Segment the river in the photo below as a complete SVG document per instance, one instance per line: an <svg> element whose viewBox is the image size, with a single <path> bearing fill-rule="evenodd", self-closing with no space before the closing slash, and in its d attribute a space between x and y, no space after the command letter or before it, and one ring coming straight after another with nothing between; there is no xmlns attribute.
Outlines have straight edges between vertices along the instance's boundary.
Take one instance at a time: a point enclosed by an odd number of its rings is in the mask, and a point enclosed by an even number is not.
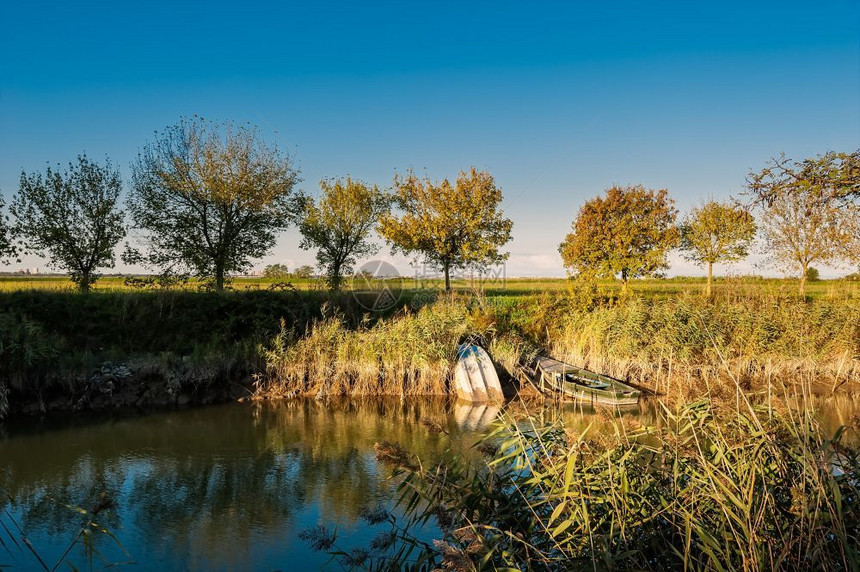
<svg viewBox="0 0 860 572"><path fill-rule="evenodd" d="M146 414L89 415L11 420L0 431L0 487L12 497L0 502L0 524L12 529L17 524L49 567L59 560L86 519L71 507L93 507L104 493L116 506L100 514L98 522L114 535L126 552L107 536L96 534L94 567L101 568L104 562L135 561L137 570L288 569L319 569L329 563L329 556L312 550L297 534L320 523L337 527L339 547L365 547L379 531L358 518L362 510L381 504L391 506L397 487L390 470L376 461L373 445L380 441L396 442L428 462L450 447L462 455L478 455L471 447L499 410L495 408L456 408L443 401L411 399L404 402L385 400L325 403L308 399L260 404L233 404ZM1 526L0 563L19 569L41 569L34 555L24 547L16 548ZM832 431L859 411L857 399L848 399L822 407L824 427ZM550 407L539 412L546 420L562 414L568 424L587 424L596 418L570 405L561 412ZM89 568L83 542L78 542L65 559L79 568ZM654 411L645 405L643 412L625 413L648 417ZM430 540L437 532L430 526L422 532Z"/></svg>

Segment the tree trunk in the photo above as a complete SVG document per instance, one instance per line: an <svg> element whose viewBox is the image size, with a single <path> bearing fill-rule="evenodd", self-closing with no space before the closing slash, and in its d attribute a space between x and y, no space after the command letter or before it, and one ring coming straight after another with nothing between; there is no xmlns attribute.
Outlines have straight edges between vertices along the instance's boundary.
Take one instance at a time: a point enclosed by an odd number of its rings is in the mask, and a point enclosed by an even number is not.
<svg viewBox="0 0 860 572"><path fill-rule="evenodd" d="M81 292L86 293L90 292L91 282L91 274L92 273L88 272L81 273L80 281L78 285Z"/></svg>
<svg viewBox="0 0 860 572"><path fill-rule="evenodd" d="M805 295L807 277L808 263L803 261L802 266L802 273L800 279L799 292L801 296Z"/></svg>
<svg viewBox="0 0 860 572"><path fill-rule="evenodd" d="M450 275L449 277L450 264L447 260L443 264L445 284L445 291L449 293L451 289L450 282Z"/></svg>
<svg viewBox="0 0 860 572"><path fill-rule="evenodd" d="M341 288L342 277L341 276L341 269L342 263L338 262L333 262L329 278L329 286L332 291L339 291Z"/></svg>
<svg viewBox="0 0 860 572"><path fill-rule="evenodd" d="M712 283L713 273L712 271L713 263L709 261L708 263L707 280L705 293L706 297L710 297L712 293Z"/></svg>
<svg viewBox="0 0 860 572"><path fill-rule="evenodd" d="M215 274L215 291L219 292L223 291L225 274L223 265L216 263Z"/></svg>
<svg viewBox="0 0 860 572"><path fill-rule="evenodd" d="M626 269L622 269L621 273L622 283L622 294L625 294L627 292L628 284L628 270Z"/></svg>

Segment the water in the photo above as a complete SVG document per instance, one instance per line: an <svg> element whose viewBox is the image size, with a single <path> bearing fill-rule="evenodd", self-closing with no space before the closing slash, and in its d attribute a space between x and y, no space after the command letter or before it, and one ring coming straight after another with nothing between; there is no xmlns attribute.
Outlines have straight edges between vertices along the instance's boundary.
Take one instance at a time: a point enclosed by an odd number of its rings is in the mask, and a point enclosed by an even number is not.
<svg viewBox="0 0 860 572"><path fill-rule="evenodd" d="M460 447L465 455L476 436L472 431L482 415L457 415L443 403L423 400L409 404L387 401L326 405L312 401L293 401L262 405L234 404L132 417L54 420L49 424L14 424L0 444L0 484L15 500L5 505L44 559L52 566L72 540L82 522L80 514L62 505L94 506L103 490L116 500L117 509L106 512L100 522L116 535L129 556L104 537L97 544L109 561L136 560L138 569L277 569L302 565L314 569L325 565L329 556L311 551L297 536L299 531L320 523L337 525L340 544L349 547L364 545L378 532L357 519L362 509L389 502L397 492L389 470L375 461L373 443L385 440L396 442L427 459L438 455L448 446ZM29 568L38 564L30 554L13 549L11 559L0 546L0 563ZM422 418L438 422L451 434L435 433L420 423ZM82 548L74 548L69 559L79 566L86 565Z"/></svg>
<svg viewBox="0 0 860 572"><path fill-rule="evenodd" d="M450 447L462 455L478 455L470 447L499 410L454 408L444 402L421 400L325 404L308 400L264 404L233 404L138 416L53 418L47 422L14 420L0 439L0 484L15 500L0 503L9 513L0 515L0 523L10 526L12 517L51 567L68 547L83 521L80 514L64 505L93 507L103 491L117 502L116 508L103 513L99 521L120 540L128 555L102 535L95 544L109 562L136 560L138 570L235 569L318 569L327 565L329 556L312 551L297 533L318 524L337 526L339 546L349 548L366 545L381 529L370 527L357 517L363 509L388 503L396 496L396 484L389 469L376 462L372 445L383 440L398 443L429 461ZM0 563L23 569L38 569L38 563L28 551L11 548L11 556L0 545ZM600 418L568 406L563 413L549 408L539 413L547 420L562 414L569 425L581 427ZM856 399L836 407L826 407L825 427L834 427L859 411ZM89 568L80 543L67 556L78 567ZM445 431L432 432L421 419L437 422ZM650 418L648 406L640 413L628 413ZM431 528L423 531L429 540L437 532ZM8 543L8 536L0 527L0 537Z"/></svg>

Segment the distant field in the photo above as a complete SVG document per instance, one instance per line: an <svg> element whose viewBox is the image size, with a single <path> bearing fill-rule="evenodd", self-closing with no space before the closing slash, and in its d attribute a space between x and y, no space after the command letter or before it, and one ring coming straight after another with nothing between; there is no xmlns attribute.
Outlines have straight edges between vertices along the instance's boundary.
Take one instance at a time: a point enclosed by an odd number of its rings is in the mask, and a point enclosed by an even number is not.
<svg viewBox="0 0 860 572"><path fill-rule="evenodd" d="M464 279L452 280L452 286L459 290L473 290L482 289L486 294L502 296L515 296L532 294L548 291L562 291L570 287L571 281L564 278L509 278L488 280L483 285ZM746 277L716 278L713 289L717 296L720 292L791 294L797 292L798 282L792 279ZM696 277L633 280L629 283L633 293L644 296L664 296L675 295L685 292L698 293L704 289L705 279ZM0 291L37 290L74 290L75 286L66 275L21 276L17 275L0 275ZM318 278L304 279L299 278L277 279L257 277L236 277L229 287L235 290L264 290L280 288L287 283L300 290L326 290L324 282ZM807 282L807 294L814 297L827 296L860 297L860 281L839 279ZM134 291L143 289L127 285L125 276L104 276L93 286L96 291ZM397 283L406 290L441 289L443 285L442 280L427 280L419 282L411 278L405 278ZM598 286L605 294L618 294L622 288L619 281L601 281ZM193 278L179 289L205 291L205 284ZM366 285L359 279L353 285L347 284L347 288L363 289Z"/></svg>

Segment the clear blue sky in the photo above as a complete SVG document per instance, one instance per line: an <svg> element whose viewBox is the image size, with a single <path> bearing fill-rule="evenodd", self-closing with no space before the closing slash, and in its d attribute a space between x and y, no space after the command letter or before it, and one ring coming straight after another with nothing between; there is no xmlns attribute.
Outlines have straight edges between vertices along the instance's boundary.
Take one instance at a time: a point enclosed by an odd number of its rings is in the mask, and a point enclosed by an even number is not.
<svg viewBox="0 0 860 572"><path fill-rule="evenodd" d="M580 205L615 182L668 188L681 210L708 196L722 198L741 191L746 173L782 151L795 158L860 147L860 2L835 0L831 2L633 2L541 4L533 3L303 3L299 4L134 2L3 2L0 6L0 191L7 199L16 190L20 172L71 159L82 150L98 160L108 154L127 178L130 160L152 133L189 114L257 123L268 138L294 153L301 169L304 190L316 192L318 178L347 175L388 186L395 171L413 167L439 179L474 164L493 173L508 199L504 209L515 222L508 275L563 275L556 250ZM313 254L299 250L295 230L284 234L269 261L313 262ZM700 272L676 260L672 273Z"/></svg>

